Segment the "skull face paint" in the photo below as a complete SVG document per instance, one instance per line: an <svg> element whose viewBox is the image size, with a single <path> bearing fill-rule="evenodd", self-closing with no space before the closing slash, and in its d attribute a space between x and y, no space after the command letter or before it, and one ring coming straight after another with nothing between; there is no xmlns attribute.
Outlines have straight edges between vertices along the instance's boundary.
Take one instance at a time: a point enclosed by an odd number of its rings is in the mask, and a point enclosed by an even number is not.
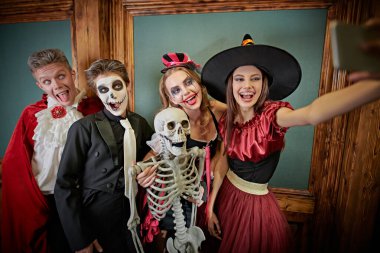
<svg viewBox="0 0 380 253"><path fill-rule="evenodd" d="M96 81L96 85L98 96L103 103L106 109L116 116L126 116L126 111L128 104L128 97L127 88L125 83L122 78L117 75L109 75L107 76L99 76Z"/></svg>
<svg viewBox="0 0 380 253"><path fill-rule="evenodd" d="M169 107L162 111L157 114L154 121L154 125L156 133L162 136L165 144L165 150L176 156L186 153L186 142L187 140L186 135L190 135L190 124L188 118L186 114L183 110L173 107Z"/></svg>

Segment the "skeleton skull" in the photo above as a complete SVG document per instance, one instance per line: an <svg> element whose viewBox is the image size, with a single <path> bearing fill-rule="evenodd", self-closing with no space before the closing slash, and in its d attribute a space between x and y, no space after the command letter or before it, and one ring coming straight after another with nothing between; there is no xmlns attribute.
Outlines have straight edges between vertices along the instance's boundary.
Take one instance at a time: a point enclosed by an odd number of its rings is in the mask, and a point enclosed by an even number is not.
<svg viewBox="0 0 380 253"><path fill-rule="evenodd" d="M183 110L173 107L169 107L162 111L157 114L154 121L154 125L156 133L159 134L164 144L165 153L169 152L175 156L178 156L186 152L186 135L190 135L190 126L188 118L186 114Z"/></svg>

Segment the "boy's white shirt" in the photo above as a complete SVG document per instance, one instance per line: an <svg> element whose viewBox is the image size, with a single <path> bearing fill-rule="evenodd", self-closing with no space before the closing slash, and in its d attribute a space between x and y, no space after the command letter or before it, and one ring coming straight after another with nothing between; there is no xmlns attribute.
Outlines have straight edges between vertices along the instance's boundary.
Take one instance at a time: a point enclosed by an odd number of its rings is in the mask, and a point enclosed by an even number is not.
<svg viewBox="0 0 380 253"><path fill-rule="evenodd" d="M73 106L64 106L67 112L65 116L61 118L53 118L51 111L55 106L61 106L58 101L48 96L47 103L47 108L36 113L35 116L37 119L37 125L34 131L33 140L35 141L34 146L34 151L31 163L33 173L39 187L43 194L53 194L60 160L66 142L68 130L72 123L83 117L81 112L77 111L77 107L79 103L85 95L85 91L81 91L76 97Z"/></svg>

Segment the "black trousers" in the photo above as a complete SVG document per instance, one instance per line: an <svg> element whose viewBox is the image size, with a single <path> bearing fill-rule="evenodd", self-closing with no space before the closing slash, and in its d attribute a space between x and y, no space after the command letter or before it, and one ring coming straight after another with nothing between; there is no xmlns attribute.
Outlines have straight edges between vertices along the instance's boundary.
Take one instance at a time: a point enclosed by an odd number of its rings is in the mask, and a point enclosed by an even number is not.
<svg viewBox="0 0 380 253"><path fill-rule="evenodd" d="M73 252L70 248L66 237L63 230L58 214L53 194L45 196L47 200L49 208L49 211L47 227L47 238L48 246L50 250L51 253L69 253Z"/></svg>
<svg viewBox="0 0 380 253"><path fill-rule="evenodd" d="M131 233L128 229L127 224L130 214L130 209L129 200L124 195L124 190L113 194L94 190L86 191L84 204L86 223L90 225L100 244L103 247L104 253L132 253L136 252L133 242Z"/></svg>

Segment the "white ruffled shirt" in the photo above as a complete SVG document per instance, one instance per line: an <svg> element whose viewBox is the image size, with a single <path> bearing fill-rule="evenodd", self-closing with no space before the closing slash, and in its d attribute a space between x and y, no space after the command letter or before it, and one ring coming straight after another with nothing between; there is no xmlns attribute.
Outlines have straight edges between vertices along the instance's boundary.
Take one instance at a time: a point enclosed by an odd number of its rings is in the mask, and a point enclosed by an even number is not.
<svg viewBox="0 0 380 253"><path fill-rule="evenodd" d="M53 194L60 160L66 142L68 130L72 123L83 117L82 113L76 110L79 103L85 95L85 91L81 91L76 97L73 106L64 106L67 112L65 116L61 118L53 118L51 111L55 106L61 106L56 100L48 96L47 103L47 108L36 113L35 115L37 119L37 125L34 131L33 139L35 142L34 147L34 151L31 163L32 166L32 170L39 187L43 194Z"/></svg>

